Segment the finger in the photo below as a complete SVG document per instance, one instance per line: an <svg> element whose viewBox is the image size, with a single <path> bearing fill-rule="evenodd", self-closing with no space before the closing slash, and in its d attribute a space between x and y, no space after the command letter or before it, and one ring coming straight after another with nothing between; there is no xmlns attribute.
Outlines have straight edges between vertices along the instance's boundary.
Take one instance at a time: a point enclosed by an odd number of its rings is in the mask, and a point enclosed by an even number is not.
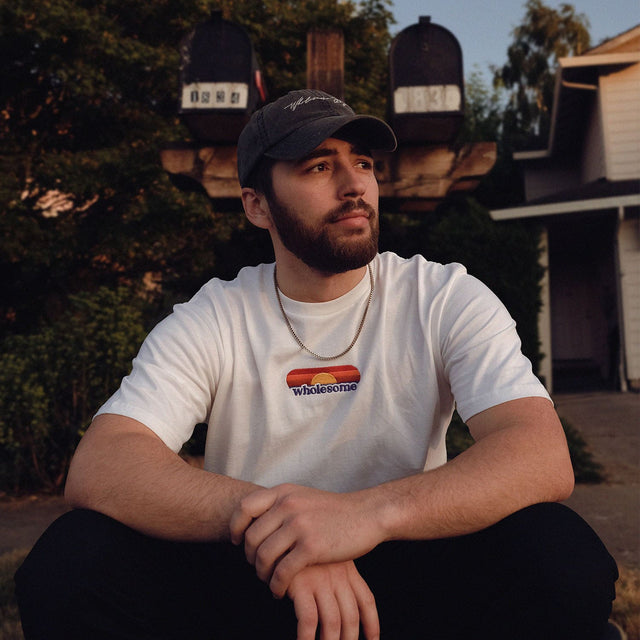
<svg viewBox="0 0 640 640"><path fill-rule="evenodd" d="M318 613L315 599L312 592L300 591L293 600L295 614L298 621L297 628L297 640L315 640L318 623Z"/></svg>
<svg viewBox="0 0 640 640"><path fill-rule="evenodd" d="M242 499L232 514L230 520L229 526L231 541L235 544L241 544L246 530L256 518L260 516L273 506L277 498L277 494L273 491L268 489L259 489L249 494Z"/></svg>
<svg viewBox="0 0 640 640"><path fill-rule="evenodd" d="M357 604L359 612L359 617L366 640L379 640L381 632L378 613L374 595L367 584L354 567L354 572L352 576L351 583L353 591Z"/></svg>
<svg viewBox="0 0 640 640"><path fill-rule="evenodd" d="M257 576L263 581L270 585L275 573L279 570L281 575L277 580L278 591L273 593L278 597L284 596L293 578L307 564L292 563L288 558L294 548L296 541L290 530L282 526L260 544L255 553L254 564ZM295 561L297 556L293 556Z"/></svg>
<svg viewBox="0 0 640 640"><path fill-rule="evenodd" d="M316 606L317 606L320 632L320 640L340 640L342 624L340 607L332 589L320 589L315 592Z"/></svg>
<svg viewBox="0 0 640 640"><path fill-rule="evenodd" d="M280 551L280 555L272 556L274 565L269 582L269 587L275 597L281 598L286 593L293 578L303 569L307 566L314 564L311 558L301 551L302 545L291 546L287 547L287 544L293 545L295 540L286 541L284 537L279 547ZM262 547L257 553L259 558L262 552ZM271 553L272 554L279 552L275 548Z"/></svg>
<svg viewBox="0 0 640 640"><path fill-rule="evenodd" d="M282 534L271 539L278 531L282 525L282 520L280 516L272 511L268 511L260 516L249 525L244 534L244 543L245 555L250 564L257 566L258 562L257 553L260 548L265 559L270 549L274 549L270 556L273 561L279 557L281 553L287 550L290 545L286 545L279 554L277 546Z"/></svg>
<svg viewBox="0 0 640 640"><path fill-rule="evenodd" d="M336 592L336 597L339 609L341 622L341 631L340 640L358 640L360 628L360 619L359 606L353 590L350 587Z"/></svg>

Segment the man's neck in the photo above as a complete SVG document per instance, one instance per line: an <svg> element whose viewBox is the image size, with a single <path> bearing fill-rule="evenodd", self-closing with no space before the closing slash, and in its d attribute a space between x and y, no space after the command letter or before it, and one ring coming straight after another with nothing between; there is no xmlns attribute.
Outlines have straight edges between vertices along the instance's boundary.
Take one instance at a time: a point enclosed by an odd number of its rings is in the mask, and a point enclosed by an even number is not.
<svg viewBox="0 0 640 640"><path fill-rule="evenodd" d="M337 274L321 272L310 267L300 260L292 256L281 257L276 259L278 287L283 294L289 298L303 302L326 302L337 298L349 292L362 280L366 273L366 266L353 270Z"/></svg>

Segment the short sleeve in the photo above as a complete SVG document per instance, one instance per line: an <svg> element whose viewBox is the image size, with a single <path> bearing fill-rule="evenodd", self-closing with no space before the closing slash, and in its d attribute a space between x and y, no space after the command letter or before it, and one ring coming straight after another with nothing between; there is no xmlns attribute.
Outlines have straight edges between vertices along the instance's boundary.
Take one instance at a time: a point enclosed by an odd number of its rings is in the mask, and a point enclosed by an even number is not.
<svg viewBox="0 0 640 640"><path fill-rule="evenodd" d="M521 345L514 321L499 298L477 279L465 273L458 278L448 295L442 317L439 340L445 371L460 415L464 421L480 412L498 404L523 397L538 396L549 398L547 391L533 372L531 362L522 354Z"/></svg>
<svg viewBox="0 0 640 640"><path fill-rule="evenodd" d="M131 374L124 378L119 389L99 410L97 414L112 413L126 416L139 421L156 433L168 447L177 452L190 437L196 424L206 421L212 405L219 368L220 351L216 328L211 315L204 312L203 303L196 298L185 304L176 306L172 314L157 325L146 338L133 362Z"/></svg>

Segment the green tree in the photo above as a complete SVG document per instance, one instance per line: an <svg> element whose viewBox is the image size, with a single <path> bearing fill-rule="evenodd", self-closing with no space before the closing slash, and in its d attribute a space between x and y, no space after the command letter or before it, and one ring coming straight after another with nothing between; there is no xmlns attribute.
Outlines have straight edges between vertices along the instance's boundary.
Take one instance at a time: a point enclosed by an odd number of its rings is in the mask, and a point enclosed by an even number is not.
<svg viewBox="0 0 640 640"><path fill-rule="evenodd" d="M339 27L345 32L347 99L361 110L374 103L383 115L390 22L387 0L342 1L160 0L149 3L113 0L0 0L0 63L3 69L0 103L0 489L57 488L62 483L70 455L94 411L117 386L143 334L170 303L188 297L211 276L232 277L242 265L260 262L272 255L267 235L247 226L239 212L216 212L202 193L185 193L175 188L161 168L159 151L169 142L190 138L177 115L179 46L183 36L217 10L245 27L251 36L272 98L305 84L306 31L310 26Z"/></svg>
<svg viewBox="0 0 640 640"><path fill-rule="evenodd" d="M504 108L503 99L504 89L496 87L489 87L485 82L481 70L476 65L465 79L465 107L464 118L459 136L461 142L472 142L495 141L501 137L502 133L503 112Z"/></svg>
<svg viewBox="0 0 640 640"><path fill-rule="evenodd" d="M387 55L391 40L389 29L394 20L388 8L390 0L364 0L360 2L328 0L272 0L264 2L238 2L234 0L222 0L221 7L225 18L243 25L251 35L260 59L273 99L287 91L304 87L306 82L306 34L310 28L334 28L343 30L345 43L345 88L346 100L356 111L365 110L381 117L385 114L388 77Z"/></svg>
<svg viewBox="0 0 640 640"><path fill-rule="evenodd" d="M121 379L129 370L131 361L145 334L140 299L124 287L115 291L101 287L96 293L72 296L68 310L55 322L31 334L7 336L0 344L0 490L11 491L38 489L58 490L62 485L71 455L96 410L116 389Z"/></svg>
<svg viewBox="0 0 640 640"><path fill-rule="evenodd" d="M513 160L513 142L510 129L504 126L506 102L505 89L501 86L488 86L477 68L466 77L465 88L465 113L463 125L459 138L459 142L470 142L491 141L497 143L497 159L492 171L482 181L473 193L474 198L488 208L504 208L523 201L523 182L519 168Z"/></svg>
<svg viewBox="0 0 640 640"><path fill-rule="evenodd" d="M513 41L507 50L508 62L494 71L494 81L510 91L510 100L505 111L505 127L518 146L533 144L533 139L546 143L549 127L555 81L555 71L559 58L583 53L590 47L589 22L585 15L577 13L573 5L562 3L558 9L549 8L540 0L527 0L522 24L513 30Z"/></svg>
<svg viewBox="0 0 640 640"><path fill-rule="evenodd" d="M248 29L262 63L272 97L304 84L306 31L310 25L339 27L345 31L347 46L347 98L360 108L367 104L385 105L377 98L384 83L391 17L384 0L299 2L240 0L129 2L122 0L2 0L0 7L0 62L4 71L0 92L0 281L0 333L33 331L43 319L54 319L67 305L68 294L101 286L136 285L151 278L160 279L168 297L184 297L212 274L235 272L245 256L225 250L228 239L247 232L241 217L214 211L203 195L181 193L169 182L160 165L159 151L166 142L189 139L177 116L179 41L216 8Z"/></svg>
<svg viewBox="0 0 640 640"><path fill-rule="evenodd" d="M178 63L176 35L166 44L171 34L189 26L173 16L182 15L173 2L153 3L153 20L146 5L106 2L17 0L0 6L0 60L5 71L0 91L2 148L0 154L0 265L3 275L0 285L1 329L25 332L34 328L44 318L53 318L66 307L68 294L103 284L139 282L147 272L185 262L193 251L187 240L210 217L200 202L174 191L159 166L158 149L163 142L175 136L180 127L175 112L175 75ZM175 232L169 243L166 234L169 225Z"/></svg>

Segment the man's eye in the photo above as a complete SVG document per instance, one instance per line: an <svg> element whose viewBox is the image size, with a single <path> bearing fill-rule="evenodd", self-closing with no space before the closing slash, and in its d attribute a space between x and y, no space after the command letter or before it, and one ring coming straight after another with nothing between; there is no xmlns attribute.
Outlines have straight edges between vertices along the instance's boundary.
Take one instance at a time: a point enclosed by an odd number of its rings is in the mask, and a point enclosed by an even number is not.
<svg viewBox="0 0 640 640"><path fill-rule="evenodd" d="M372 170L373 168L373 162L369 160L360 160L357 164L361 169L368 170Z"/></svg>
<svg viewBox="0 0 640 640"><path fill-rule="evenodd" d="M310 172L323 172L328 170L328 164L323 162L312 166L309 169Z"/></svg>

